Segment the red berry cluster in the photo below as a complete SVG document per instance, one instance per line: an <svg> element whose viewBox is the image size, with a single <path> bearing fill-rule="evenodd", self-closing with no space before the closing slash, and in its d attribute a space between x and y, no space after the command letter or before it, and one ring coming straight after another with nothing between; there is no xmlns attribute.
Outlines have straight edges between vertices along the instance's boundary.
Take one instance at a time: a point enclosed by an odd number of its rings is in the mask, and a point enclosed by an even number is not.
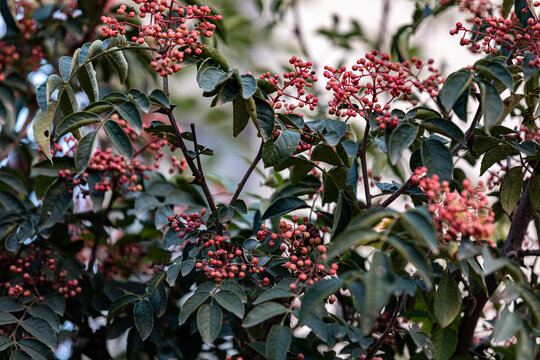
<svg viewBox="0 0 540 360"><path fill-rule="evenodd" d="M476 16L480 17L484 17L488 16L494 12L495 7L491 0L458 0L457 2L459 10L463 12L469 12ZM450 4L453 0L440 0L441 5L445 5Z"/></svg>
<svg viewBox="0 0 540 360"><path fill-rule="evenodd" d="M415 169L413 181L417 182L428 198L428 209L433 215L433 219L440 235L445 243L455 240L459 240L465 238L469 238L478 242L482 240L487 240L490 246L494 246L492 239L488 239L494 231L493 220L494 222L494 214L489 205L486 195L484 194L485 188L481 181L476 188L472 186L470 180L466 179L462 182L463 190L459 193L450 190L450 186L448 181L439 182L439 177L435 174L431 178L424 176L427 171L426 168Z"/></svg>
<svg viewBox="0 0 540 360"><path fill-rule="evenodd" d="M201 209L201 212L195 212L188 214L190 215L184 213L180 215L176 214L173 216L169 216L168 220L171 224L172 229L178 234L179 238L184 238L188 234L193 231L206 228L206 221L201 217L207 214L206 209Z"/></svg>
<svg viewBox="0 0 540 360"><path fill-rule="evenodd" d="M524 141L528 141L529 140L534 142L538 144L540 143L540 129L536 126L529 127L527 126L520 126L519 131L520 129L521 136Z"/></svg>
<svg viewBox="0 0 540 360"><path fill-rule="evenodd" d="M0 82L5 80L5 72L8 67L16 62L20 57L15 46L13 45L6 45L5 42L0 42Z"/></svg>
<svg viewBox="0 0 540 360"><path fill-rule="evenodd" d="M139 7L138 17L142 19L149 17L148 24L140 26L128 20L137 16L134 9L128 10L124 4L117 10L117 14L124 17L123 21L104 16L100 19L106 25L101 28L102 37L113 37L126 34L125 26L132 26L139 30L138 36L134 36L131 41L142 44L146 41L151 46L156 47L157 55L153 57L151 65L162 77L179 71L184 58L184 54L200 55L202 53L201 34L205 37L210 38L217 26L208 20L222 20L221 15L211 15L211 9L207 6L190 5L186 6L175 0L134 0ZM194 23L189 26L192 19Z"/></svg>
<svg viewBox="0 0 540 360"><path fill-rule="evenodd" d="M151 167L141 164L139 160L133 159L131 163L128 164L122 155L117 156L113 154L112 148L109 148L104 151L97 149L94 153L89 162L88 169L105 173L104 174L104 178L112 174L113 181L120 186L126 186L126 191L142 191L142 186L140 183L141 177L150 175L145 175L145 172L151 171ZM94 191L106 191L110 190L112 186L112 182L105 179L94 186Z"/></svg>
<svg viewBox="0 0 540 360"><path fill-rule="evenodd" d="M56 142L51 144L51 150L50 148L51 155L59 157L63 156L68 155L74 156L76 148L78 144L78 142L74 136L70 135L63 138L65 145L66 146L62 146L60 143Z"/></svg>
<svg viewBox="0 0 540 360"><path fill-rule="evenodd" d="M380 115L378 120L382 124L392 124L393 120L389 113L391 101L398 98L417 104L412 98L413 87L420 92L426 92L432 97L438 96L439 86L443 81L440 72L432 66L433 60L427 62L430 74L425 80L419 80L420 71L426 66L423 61L415 57L403 63L390 61L390 56L383 52L379 58L377 50L356 61L349 71L345 66L336 69L326 65L324 75L328 80L326 89L333 92L333 98L329 103L329 114L344 117L354 117L358 115L367 120L374 113ZM384 98L383 94L389 95L389 99Z"/></svg>
<svg viewBox="0 0 540 360"><path fill-rule="evenodd" d="M499 47L504 50L511 51L518 64L521 64L524 55L531 53L537 55L539 54L538 47L540 40L540 21L536 16L528 19L527 24L520 24L515 15L508 19L496 16L483 18L477 17L474 20L474 28L468 29L460 22L456 23L456 27L450 31L451 36L461 33L460 45L469 47L472 52L484 52L487 54L498 53ZM533 66L540 67L540 59L530 61L528 65ZM540 2L535 2L535 6L539 6Z"/></svg>
<svg viewBox="0 0 540 360"><path fill-rule="evenodd" d="M273 75L269 72L264 73L260 78L265 80L274 85L277 89L276 95L269 94L269 104L275 109L285 108L285 113L291 113L297 108L308 107L311 111L318 105L318 98L311 94L306 94L305 88L311 88L314 82L318 80L312 68L312 63L304 61L294 56L288 61L294 68L289 72L283 74L284 81L280 85L280 75ZM297 93L288 93L286 88L291 88ZM288 100L293 100L293 103L289 103Z"/></svg>
<svg viewBox="0 0 540 360"><path fill-rule="evenodd" d="M280 229L279 233L271 231L262 226L257 235L257 240L262 241L268 241L268 246L272 248L280 241L279 249L286 260L284 267L290 271L293 277L298 279L290 285L290 290L295 290L299 281L304 285L311 285L326 276L331 275L336 275L338 267L337 263L332 263L329 268L321 263L327 259L326 253L327 249L321 238L320 230L315 226L309 223L309 219L305 217L300 222L297 216L292 216L292 224L284 221L279 224Z"/></svg>
<svg viewBox="0 0 540 360"><path fill-rule="evenodd" d="M134 129L123 119L120 118L118 114L114 114L112 115L111 116L111 120L115 121L117 124L121 126L126 134L133 140L137 139L137 134L136 134Z"/></svg>
<svg viewBox="0 0 540 360"><path fill-rule="evenodd" d="M62 271L56 276L54 281L49 280L52 272L54 274L56 267L56 262L52 257L52 253L49 249L44 251L30 243L27 249L22 250L21 255L16 259L6 254L2 254L0 258L0 268L6 268L5 273L10 275L10 280L1 285L7 290L7 295L15 298L24 297L35 295L40 301L44 301L41 293L48 290L56 291L66 297L73 297L82 291L78 280L67 280L67 271Z"/></svg>

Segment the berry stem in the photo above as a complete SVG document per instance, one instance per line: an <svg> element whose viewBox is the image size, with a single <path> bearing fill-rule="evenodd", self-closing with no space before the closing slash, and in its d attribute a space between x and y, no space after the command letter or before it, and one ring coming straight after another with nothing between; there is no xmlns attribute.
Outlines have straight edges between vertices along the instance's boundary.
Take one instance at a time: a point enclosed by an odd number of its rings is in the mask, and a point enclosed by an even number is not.
<svg viewBox="0 0 540 360"><path fill-rule="evenodd" d="M367 160L366 156L368 137L369 139L370 124L366 120L366 126L364 132L363 140L362 142L362 146L359 151L359 155L361 163L363 178L366 205L368 209L372 207L371 198L369 183L369 176L367 166Z"/></svg>

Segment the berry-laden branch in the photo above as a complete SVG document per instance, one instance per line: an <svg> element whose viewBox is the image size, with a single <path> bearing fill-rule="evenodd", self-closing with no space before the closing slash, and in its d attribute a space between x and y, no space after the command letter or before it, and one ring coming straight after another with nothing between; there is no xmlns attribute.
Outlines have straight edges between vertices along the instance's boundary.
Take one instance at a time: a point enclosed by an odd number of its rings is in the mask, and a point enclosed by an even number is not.
<svg viewBox="0 0 540 360"><path fill-rule="evenodd" d="M368 138L369 136L370 126L369 122L366 122L362 144L362 146L359 150L359 154L362 169L364 188L365 195L366 205L368 209L372 207L371 200L370 188L368 180L369 176L367 166L367 160L366 155Z"/></svg>
<svg viewBox="0 0 540 360"><path fill-rule="evenodd" d="M216 206L214 200L207 183L204 175L197 167L189 153L181 134L180 129L176 120L173 113L173 108L172 106L164 110L169 119L175 133L177 141L177 145L181 150L192 173L195 178L196 183L201 187L204 193L206 199L209 205L210 210L213 212L216 210ZM166 74L163 78L163 90L168 97L169 95L168 77Z"/></svg>

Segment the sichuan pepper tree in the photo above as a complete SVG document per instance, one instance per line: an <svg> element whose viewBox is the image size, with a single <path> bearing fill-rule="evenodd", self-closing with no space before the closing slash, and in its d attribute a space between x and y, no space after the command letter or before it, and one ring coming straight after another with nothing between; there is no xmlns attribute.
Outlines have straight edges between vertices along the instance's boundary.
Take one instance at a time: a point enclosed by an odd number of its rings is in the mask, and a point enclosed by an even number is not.
<svg viewBox="0 0 540 360"><path fill-rule="evenodd" d="M2 141L4 145L0 173L1 298L0 303L0 352L5 359L99 358L118 358L325 359L442 359L536 359L540 312L536 266L540 205L540 159L538 107L540 22L537 2L443 1L417 4L411 24L398 29L389 52L370 51L349 66L326 66L319 75L311 62L292 55L285 74L241 72L214 46L224 18L210 7L171 0L137 0L111 10L107 1L44 4L27 1L0 2L6 30L0 51ZM187 66L196 66L198 85L212 105L232 108L229 124L233 136L249 136L248 126L260 147L233 193L224 195L217 182L208 177L203 157L215 156L211 143L200 142L203 126L185 123L169 82ZM429 17L440 16L455 5L463 12L463 20L448 31L463 45L480 54L476 63L443 76L433 61L409 55L407 40ZM271 195L242 191L259 166ZM37 89L32 75L54 64L55 69ZM154 89L124 85L145 73ZM372 158L384 158L389 172L375 173ZM20 119L25 121L19 134L14 131ZM70 40L73 27L81 33ZM30 123L34 138L26 135ZM487 183L476 180L486 173Z"/></svg>

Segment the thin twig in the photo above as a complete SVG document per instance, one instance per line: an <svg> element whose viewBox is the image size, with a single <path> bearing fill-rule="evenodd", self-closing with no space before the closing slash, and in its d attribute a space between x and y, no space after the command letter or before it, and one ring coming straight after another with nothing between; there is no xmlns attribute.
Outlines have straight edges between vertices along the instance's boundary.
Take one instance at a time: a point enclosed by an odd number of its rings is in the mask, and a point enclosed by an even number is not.
<svg viewBox="0 0 540 360"><path fill-rule="evenodd" d="M370 127L369 122L366 122L366 126L364 132L361 150L360 148L359 153L362 170L364 187L366 202L367 208L371 208L371 197L369 185L369 179L367 167L367 160L366 156L367 148L367 142L368 140Z"/></svg>
<svg viewBox="0 0 540 360"><path fill-rule="evenodd" d="M366 357L365 356L365 360L372 360L376 353L383 344L386 338L394 329L396 321L402 306L406 298L406 293L402 293L398 300L392 316L385 329L381 335L377 340L370 348Z"/></svg>
<svg viewBox="0 0 540 360"><path fill-rule="evenodd" d="M203 192L208 203L212 213L216 210L216 206L203 173L201 173L195 164L192 157L189 154L188 150L184 141L177 122L174 116L172 107L170 107L165 109L167 115L173 128L177 141L177 145L181 150L192 173L195 178L196 183L202 188ZM163 90L168 97L169 95L168 76L163 76Z"/></svg>
<svg viewBox="0 0 540 360"><path fill-rule="evenodd" d="M540 249L534 249L532 250L520 250L518 253L520 258L525 257L540 256Z"/></svg>
<svg viewBox="0 0 540 360"><path fill-rule="evenodd" d="M195 125L196 124L192 123L190 125L192 131L194 146L195 151L196 155L198 169L201 174L203 175L203 170L200 158L200 152L199 154L198 144L196 136Z"/></svg>
<svg viewBox="0 0 540 360"><path fill-rule="evenodd" d="M258 152L255 157L250 166L247 170L242 179L239 183L235 192L230 202L231 203L238 199L248 179L262 157L262 152L264 143L262 140Z"/></svg>

